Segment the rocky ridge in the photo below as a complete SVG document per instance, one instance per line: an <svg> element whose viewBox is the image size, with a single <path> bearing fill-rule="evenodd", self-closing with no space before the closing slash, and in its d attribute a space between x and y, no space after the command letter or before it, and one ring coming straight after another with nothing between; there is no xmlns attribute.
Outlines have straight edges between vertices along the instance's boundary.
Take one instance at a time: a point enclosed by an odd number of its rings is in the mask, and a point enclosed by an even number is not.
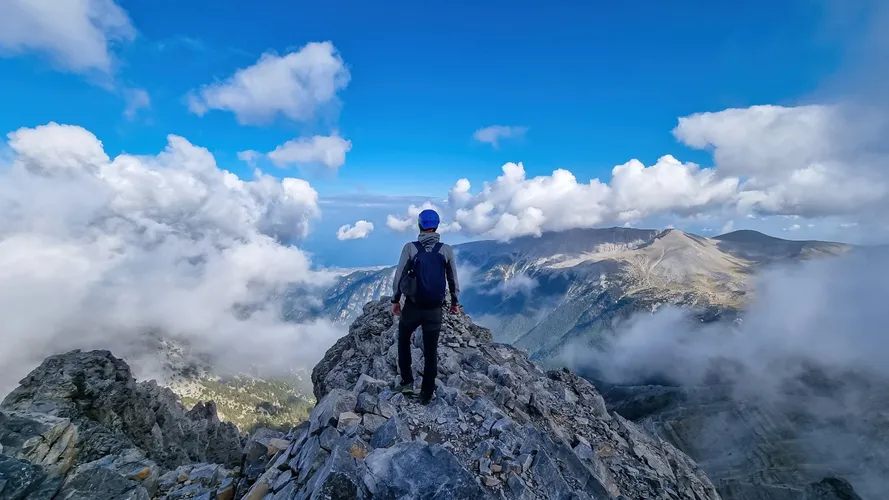
<svg viewBox="0 0 889 500"><path fill-rule="evenodd" d="M146 499L167 493L163 474L182 466L201 471L193 481L209 483L234 475L241 461L243 447L236 426L218 420L215 405L200 403L187 412L174 394L153 381L136 383L128 365L107 351L74 352L49 357L0 403L0 499L64 499L69 500L99 498Z"/></svg>
<svg viewBox="0 0 889 500"><path fill-rule="evenodd" d="M312 378L318 403L308 423L295 430L290 448L279 455L255 486L282 498L461 498L556 499L613 498L716 499L720 496L694 462L673 446L644 432L640 427L605 409L605 402L589 382L565 370L542 372L514 347L492 343L489 331L472 323L466 315L447 316L439 347L440 369L436 398L426 407L391 390L397 380L395 336L397 329L386 300L368 303L347 334L332 347L314 369ZM414 336L414 368L420 373L423 362L421 336Z"/></svg>

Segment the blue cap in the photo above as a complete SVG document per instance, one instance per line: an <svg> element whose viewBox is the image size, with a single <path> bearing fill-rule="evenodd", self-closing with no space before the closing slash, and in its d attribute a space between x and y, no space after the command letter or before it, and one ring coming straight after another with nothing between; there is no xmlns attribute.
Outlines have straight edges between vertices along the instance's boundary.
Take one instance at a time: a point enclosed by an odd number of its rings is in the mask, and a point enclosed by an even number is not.
<svg viewBox="0 0 889 500"><path fill-rule="evenodd" d="M419 226L421 230L436 229L440 223L440 219L438 214L435 210L428 209L424 210L419 214L418 219Z"/></svg>

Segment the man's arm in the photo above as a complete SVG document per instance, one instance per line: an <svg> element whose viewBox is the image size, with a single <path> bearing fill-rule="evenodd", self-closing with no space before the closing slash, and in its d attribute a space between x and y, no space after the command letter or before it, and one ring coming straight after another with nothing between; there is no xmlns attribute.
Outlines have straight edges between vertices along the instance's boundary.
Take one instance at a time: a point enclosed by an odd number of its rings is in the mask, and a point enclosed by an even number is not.
<svg viewBox="0 0 889 500"><path fill-rule="evenodd" d="M400 282L406 266L410 258L410 242L403 247L394 277L393 288L393 293L391 301L394 303L399 302L401 298Z"/></svg>
<svg viewBox="0 0 889 500"><path fill-rule="evenodd" d="M446 246L445 256L447 261L446 272L446 276L450 292L452 305L459 304L458 297L460 291L455 258L452 247Z"/></svg>

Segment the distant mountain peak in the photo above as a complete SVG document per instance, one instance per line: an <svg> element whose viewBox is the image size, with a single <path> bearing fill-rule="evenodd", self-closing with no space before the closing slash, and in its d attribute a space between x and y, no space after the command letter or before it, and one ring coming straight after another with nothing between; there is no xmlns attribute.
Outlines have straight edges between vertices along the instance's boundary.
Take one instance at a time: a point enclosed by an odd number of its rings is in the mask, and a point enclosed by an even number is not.
<svg viewBox="0 0 889 500"><path fill-rule="evenodd" d="M761 242L790 241L765 234L756 230L744 229L737 230L714 237L714 239L725 241L742 242L750 243Z"/></svg>

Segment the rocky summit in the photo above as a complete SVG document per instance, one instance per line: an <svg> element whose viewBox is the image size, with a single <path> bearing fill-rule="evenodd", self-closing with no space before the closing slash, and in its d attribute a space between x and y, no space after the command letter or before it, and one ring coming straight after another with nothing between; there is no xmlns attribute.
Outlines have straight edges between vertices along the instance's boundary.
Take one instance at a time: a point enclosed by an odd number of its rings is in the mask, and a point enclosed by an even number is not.
<svg viewBox="0 0 889 500"><path fill-rule="evenodd" d="M367 304L359 318L317 365L312 376L317 403L308 423L300 427L289 450L281 455L265 479L273 493L288 491L282 498L462 498L557 499L612 498L719 499L709 480L691 459L663 440L651 437L636 425L606 410L604 401L589 382L565 370L542 372L514 347L491 342L491 334L464 315L446 317L439 350L439 375L435 398L427 407L392 390L396 382L396 325L387 299ZM414 335L413 361L418 380L423 366L421 335Z"/></svg>
<svg viewBox="0 0 889 500"><path fill-rule="evenodd" d="M304 499L664 499L717 500L721 496L695 462L672 445L608 409L593 384L566 370L542 371L515 347L491 342L491 334L464 315L446 316L439 352L440 375L434 400L426 406L393 390L396 384L396 326L387 298L367 304L346 335L330 348L311 374L318 402L307 420L287 433L264 429L241 437L233 425L219 421L213 403L199 403L187 411L173 393L150 382L136 383L127 365L106 351L74 352L47 358L0 404L0 499L124 499L281 500ZM802 500L855 498L842 481L826 480L814 485ZM421 335L414 335L414 369L420 374L423 363Z"/></svg>

